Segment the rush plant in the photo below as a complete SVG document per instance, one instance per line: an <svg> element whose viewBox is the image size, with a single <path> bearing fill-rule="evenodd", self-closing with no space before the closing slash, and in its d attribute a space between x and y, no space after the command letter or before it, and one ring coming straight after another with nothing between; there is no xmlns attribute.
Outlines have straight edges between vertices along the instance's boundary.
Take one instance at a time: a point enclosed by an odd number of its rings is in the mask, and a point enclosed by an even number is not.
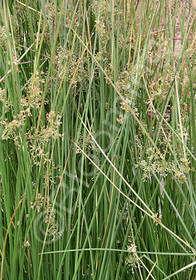
<svg viewBox="0 0 196 280"><path fill-rule="evenodd" d="M196 279L196 197L195 193L196 147L195 98L195 13L190 1L146 1L82 0L64 1L2 0L0 4L0 197L0 279L66 279L190 279Z"/></svg>

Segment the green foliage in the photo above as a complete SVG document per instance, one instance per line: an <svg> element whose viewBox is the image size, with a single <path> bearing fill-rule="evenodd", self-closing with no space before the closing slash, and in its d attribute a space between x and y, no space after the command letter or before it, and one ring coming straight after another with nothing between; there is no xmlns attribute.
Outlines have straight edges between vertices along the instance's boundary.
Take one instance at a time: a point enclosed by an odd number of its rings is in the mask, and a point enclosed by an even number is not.
<svg viewBox="0 0 196 280"><path fill-rule="evenodd" d="M1 279L170 279L195 279L196 232L196 206L195 183L196 158L195 89L195 25L192 7L186 2L184 7L180 1L136 1L93 0L50 1L0 1L0 203L0 249ZM181 32L181 44L174 40L176 24Z"/></svg>

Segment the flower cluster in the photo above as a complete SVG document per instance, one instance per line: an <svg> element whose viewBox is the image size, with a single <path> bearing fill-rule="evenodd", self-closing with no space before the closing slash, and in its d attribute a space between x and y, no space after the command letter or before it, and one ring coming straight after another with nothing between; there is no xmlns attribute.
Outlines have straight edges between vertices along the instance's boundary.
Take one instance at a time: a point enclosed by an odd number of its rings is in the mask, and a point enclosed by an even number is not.
<svg viewBox="0 0 196 280"><path fill-rule="evenodd" d="M6 31L5 26L1 26L0 24L0 49L2 49L5 54L7 47L7 42L8 36Z"/></svg>
<svg viewBox="0 0 196 280"><path fill-rule="evenodd" d="M190 162L189 158L184 158L181 154L180 149L176 155L177 160L170 155L169 145L172 145L171 141L168 137L167 141L162 139L163 140L159 142L160 152L153 147L151 147L149 143L147 150L146 148L145 157L142 153L143 149L142 148L141 140L136 136L136 140L139 153L139 157L138 162L135 166L135 168L139 168L142 172L142 176L143 181L151 180L151 175L149 175L153 173L160 177L167 177L169 174L174 178L181 184L187 181L187 176L191 170L190 166Z"/></svg>

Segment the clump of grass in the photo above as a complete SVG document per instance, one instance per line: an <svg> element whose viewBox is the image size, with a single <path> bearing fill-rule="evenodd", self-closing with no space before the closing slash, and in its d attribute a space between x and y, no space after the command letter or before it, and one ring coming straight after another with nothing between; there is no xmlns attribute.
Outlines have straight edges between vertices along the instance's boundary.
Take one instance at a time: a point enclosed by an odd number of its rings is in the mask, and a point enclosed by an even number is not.
<svg viewBox="0 0 196 280"><path fill-rule="evenodd" d="M195 78L194 61L195 39L188 40L195 31L192 7L180 9L180 1L170 1L168 5L162 2L152 1L141 2L104 0L98 1L79 0L75 1L16 1L0 2L1 11L0 28L0 152L1 156L0 175L0 227L1 279L54 279L150 279L168 279L175 276L179 279L194 279L196 274L194 269L196 248L195 233L196 226L195 213L196 198L194 189L196 164L194 153L196 149L195 104ZM181 27L181 46L174 41L176 24ZM191 27L184 28L189 22Z"/></svg>

